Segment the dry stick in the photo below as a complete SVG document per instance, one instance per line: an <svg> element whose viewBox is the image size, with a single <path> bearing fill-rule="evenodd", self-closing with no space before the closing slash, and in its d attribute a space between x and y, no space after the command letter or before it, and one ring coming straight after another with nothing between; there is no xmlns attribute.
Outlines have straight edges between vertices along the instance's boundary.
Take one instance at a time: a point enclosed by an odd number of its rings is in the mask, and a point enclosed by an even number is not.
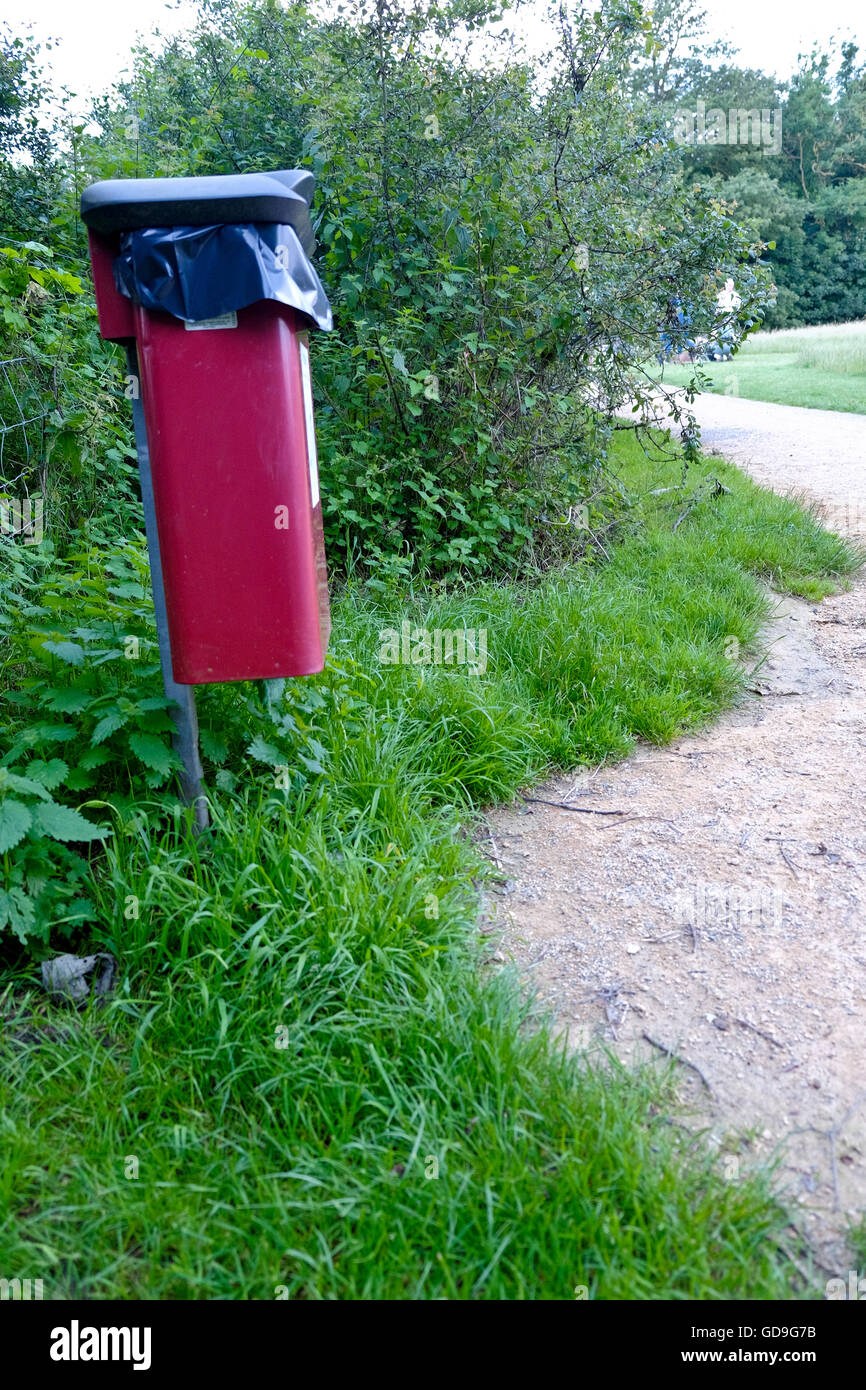
<svg viewBox="0 0 866 1390"><path fill-rule="evenodd" d="M670 1049L665 1045L652 1038L648 1033L644 1032L642 1035L645 1040L653 1046L672 1059L689 1068L697 1074L706 1089L712 1094L712 1089L702 1071L693 1063Z"/></svg>
<svg viewBox="0 0 866 1390"><path fill-rule="evenodd" d="M798 881L798 876L794 867L787 855L784 846L782 838L770 836L765 836L765 841L773 842L777 842L781 855L783 859L796 881Z"/></svg>
<svg viewBox="0 0 866 1390"><path fill-rule="evenodd" d="M600 828L617 828L622 824L633 820L656 821L672 825L676 825L672 819L656 816L646 816L637 814L633 815L627 815L620 813L622 817L620 821L611 822L609 826Z"/></svg>
<svg viewBox="0 0 866 1390"><path fill-rule="evenodd" d="M492 852L491 856L497 867L501 870L503 866L499 856L498 846L489 827L485 826L481 831L481 836L489 841L492 847Z"/></svg>
<svg viewBox="0 0 866 1390"><path fill-rule="evenodd" d="M734 1021L738 1024L762 1037L776 1047L785 1050L786 1045L778 1041L772 1036L743 1019L735 1016Z"/></svg>
<svg viewBox="0 0 866 1390"><path fill-rule="evenodd" d="M618 810L597 810L590 808L578 807L555 801L534 797L528 797L521 794L522 800L527 803L541 804L573 812L605 816L616 815L623 816L625 812Z"/></svg>

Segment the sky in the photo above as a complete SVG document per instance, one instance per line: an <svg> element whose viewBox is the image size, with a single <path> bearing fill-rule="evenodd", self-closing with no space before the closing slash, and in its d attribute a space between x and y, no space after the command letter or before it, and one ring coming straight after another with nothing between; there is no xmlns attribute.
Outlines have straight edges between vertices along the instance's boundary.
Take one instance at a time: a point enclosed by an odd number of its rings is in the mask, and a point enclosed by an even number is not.
<svg viewBox="0 0 866 1390"><path fill-rule="evenodd" d="M703 0L708 16L708 28L714 37L728 39L739 51L737 65L773 72L781 79L789 78L797 66L797 55L802 52L809 53L817 42L824 48L832 35L855 39L866 50L866 5L863 0L778 0Z"/></svg>
<svg viewBox="0 0 866 1390"><path fill-rule="evenodd" d="M58 81L74 90L83 100L89 92L100 92L122 71L137 33L148 34L157 26L166 34L182 31L196 11L191 0L82 0L3 0L2 15L14 29L24 28L29 20L37 39L58 38L60 46L48 56ZM866 50L866 2L860 0L748 0L703 0L708 16L708 31L715 38L726 38L739 49L738 63L776 73L781 79L792 75L800 51L808 52L816 42L825 47L831 36L852 37ZM514 25L533 43L531 8Z"/></svg>

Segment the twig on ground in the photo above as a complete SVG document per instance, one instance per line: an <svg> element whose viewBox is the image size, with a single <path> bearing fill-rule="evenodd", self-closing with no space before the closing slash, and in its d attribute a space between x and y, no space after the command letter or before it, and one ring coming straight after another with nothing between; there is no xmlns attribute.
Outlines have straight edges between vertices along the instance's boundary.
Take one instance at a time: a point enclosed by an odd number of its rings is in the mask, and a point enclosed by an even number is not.
<svg viewBox="0 0 866 1390"><path fill-rule="evenodd" d="M776 842L778 846L783 859L796 881L798 881L798 876L795 868L788 857L784 847L784 842L782 837L769 836L765 836L765 841Z"/></svg>
<svg viewBox="0 0 866 1390"><path fill-rule="evenodd" d="M486 824L479 830L480 838L488 840L492 848L491 857L497 868L503 871L503 865L499 855L498 847L492 833Z"/></svg>
<svg viewBox="0 0 866 1390"><path fill-rule="evenodd" d="M741 1026L757 1034L776 1047L785 1050L785 1045L777 1040L772 1036L743 1019L735 1016L734 1021Z"/></svg>
<svg viewBox="0 0 866 1390"><path fill-rule="evenodd" d="M609 828L616 828L627 821L641 820L648 821L659 821L671 825L675 825L674 821L664 817L639 815L640 814L631 815L627 815L620 813L622 817L620 821L611 822Z"/></svg>
<svg viewBox="0 0 866 1390"><path fill-rule="evenodd" d="M706 1089L712 1095L712 1088L703 1073L697 1065L672 1050L665 1045L652 1038L648 1033L644 1032L642 1036L650 1044L672 1059L694 1071L698 1076Z"/></svg>
<svg viewBox="0 0 866 1390"><path fill-rule="evenodd" d="M579 807L560 802L534 797L528 797L521 794L524 802L528 803L541 804L573 812L606 816L623 816L625 812L618 810L598 810L591 808Z"/></svg>

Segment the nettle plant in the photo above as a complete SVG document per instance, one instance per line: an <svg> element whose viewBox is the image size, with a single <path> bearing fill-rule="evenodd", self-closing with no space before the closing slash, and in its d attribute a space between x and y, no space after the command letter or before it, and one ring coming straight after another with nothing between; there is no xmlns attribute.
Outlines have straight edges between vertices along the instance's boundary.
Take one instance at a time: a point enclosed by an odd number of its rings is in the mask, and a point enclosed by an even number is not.
<svg viewBox="0 0 866 1390"><path fill-rule="evenodd" d="M143 797L163 791L179 763L171 747L170 702L162 692L146 553L141 545L121 545L105 556L93 551L69 556L44 574L39 587L25 586L10 603L5 618L13 688L0 694L6 749L0 761L0 932L11 930L22 942L45 941L50 931L72 929L93 916L92 904L82 891L94 849L112 833L112 826L91 820L92 811L110 809L120 815Z"/></svg>
<svg viewBox="0 0 866 1390"><path fill-rule="evenodd" d="M69 841L80 845L102 840L107 833L106 829L87 820L79 811L56 800L52 793L61 784L67 765L61 758L28 760L24 775L13 766L0 768L0 932L10 930L23 943L47 937L49 926L81 924L93 915L93 905L82 891L89 867L82 855L69 847Z"/></svg>
<svg viewBox="0 0 866 1390"><path fill-rule="evenodd" d="M136 832L144 820L177 820L179 833L185 831L175 774L181 765L172 747L172 703L163 692L146 546L140 540L90 548L57 560L48 550L31 553L6 544L2 552L5 606L0 618L6 656L0 679L0 739L5 751L0 759L0 940L11 933L22 944L38 948L95 920L86 886L110 835ZM332 667L319 679L203 687L199 692L200 744L211 794L241 794L247 785L273 789L273 814L279 814L287 799L322 781L335 726L345 740L356 730L365 703L357 671Z"/></svg>

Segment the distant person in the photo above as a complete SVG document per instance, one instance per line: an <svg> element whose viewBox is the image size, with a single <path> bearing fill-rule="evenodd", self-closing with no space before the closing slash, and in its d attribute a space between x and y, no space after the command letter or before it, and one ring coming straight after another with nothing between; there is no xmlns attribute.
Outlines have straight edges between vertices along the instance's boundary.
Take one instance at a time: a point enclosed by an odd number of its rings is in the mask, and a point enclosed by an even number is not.
<svg viewBox="0 0 866 1390"><path fill-rule="evenodd" d="M727 278L723 290L717 295L717 302L720 312L727 316L739 311L742 302L741 297L735 288L733 278Z"/></svg>

